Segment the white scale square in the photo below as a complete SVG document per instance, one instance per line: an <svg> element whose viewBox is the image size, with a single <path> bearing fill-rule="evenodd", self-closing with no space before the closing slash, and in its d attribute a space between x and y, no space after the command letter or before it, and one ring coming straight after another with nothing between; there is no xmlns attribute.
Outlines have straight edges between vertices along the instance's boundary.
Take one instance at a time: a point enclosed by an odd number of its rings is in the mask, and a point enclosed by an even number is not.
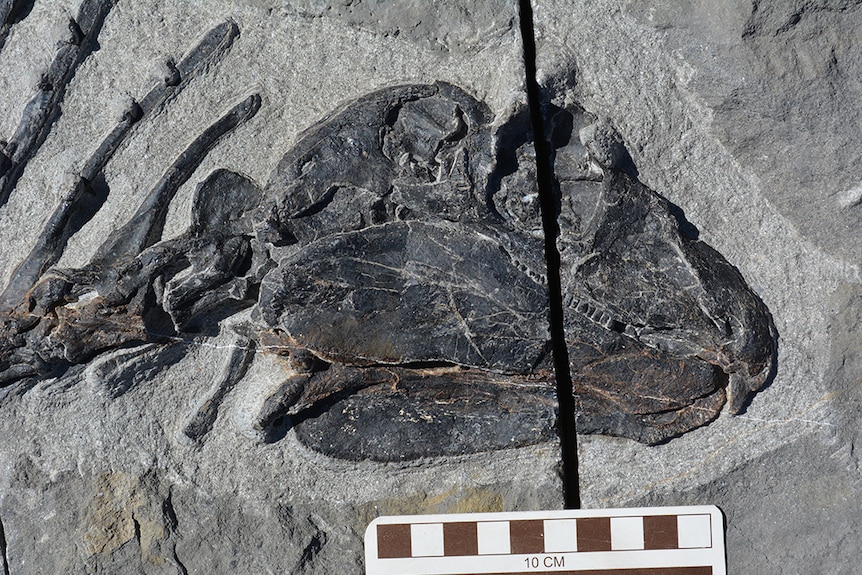
<svg viewBox="0 0 862 575"><path fill-rule="evenodd" d="M611 517L610 522L611 538L612 550L633 550L644 549L644 526L642 517Z"/></svg>
<svg viewBox="0 0 862 575"><path fill-rule="evenodd" d="M477 528L478 550L478 555L501 554L506 554L510 553L510 528L508 522L498 521L492 522L478 522L476 528Z"/></svg>
<svg viewBox="0 0 862 575"><path fill-rule="evenodd" d="M680 548L706 548L711 546L710 515L680 515L678 518L678 535Z"/></svg>
<svg viewBox="0 0 862 575"><path fill-rule="evenodd" d="M411 525L411 545L414 556L444 556L443 533L443 526L441 522L437 524L417 524Z"/></svg>
<svg viewBox="0 0 862 575"><path fill-rule="evenodd" d="M546 552L572 552L577 551L577 523L575 519L554 519L554 520L544 520L544 543Z"/></svg>

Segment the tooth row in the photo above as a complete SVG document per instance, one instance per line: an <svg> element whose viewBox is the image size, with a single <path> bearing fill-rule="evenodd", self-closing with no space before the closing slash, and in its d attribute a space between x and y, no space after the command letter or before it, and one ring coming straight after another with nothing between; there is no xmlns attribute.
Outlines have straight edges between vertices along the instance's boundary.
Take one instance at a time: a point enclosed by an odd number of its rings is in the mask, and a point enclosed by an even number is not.
<svg viewBox="0 0 862 575"><path fill-rule="evenodd" d="M622 332L628 335L636 336L635 327L625 324L615 319L609 314L603 310L596 307L590 303L573 298L571 303L576 311L585 316L592 321L599 324L606 329L612 331Z"/></svg>

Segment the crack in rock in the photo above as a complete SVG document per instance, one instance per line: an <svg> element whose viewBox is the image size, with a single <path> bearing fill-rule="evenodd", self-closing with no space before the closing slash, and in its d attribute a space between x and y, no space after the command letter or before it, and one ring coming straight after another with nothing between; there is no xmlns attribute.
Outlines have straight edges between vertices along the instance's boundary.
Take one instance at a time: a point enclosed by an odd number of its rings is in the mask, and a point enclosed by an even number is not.
<svg viewBox="0 0 862 575"><path fill-rule="evenodd" d="M234 171L216 168L196 187L187 231L163 239L166 216L177 192L217 144L258 113L265 99L254 93L231 107L187 146L148 193L133 216L105 239L88 264L76 269L56 269L73 221L76 230L96 214L88 200L110 194L110 181L94 192L89 180L102 178L112 154L132 133L131 127L166 106L191 74L216 73L211 66L239 37L238 25L228 22L212 29L120 123L89 162L91 174L79 179L4 292L0 332L0 383L52 377L111 352L125 364L96 362L88 373L95 384L114 373L120 381L106 384L115 398L141 382L121 372L180 360L186 347L172 342L212 336L221 321L250 308L227 367L187 422L183 435L200 444L216 423L219 407L253 360L255 347L284 359L285 379L251 419L262 441L277 441L291 427L306 446L332 457L389 461L502 449L547 441L557 433L558 417L571 444L575 416L580 432L616 435L654 445L715 420L724 404L738 414L774 373L777 336L769 312L736 269L711 247L682 231L680 211L637 179L637 170L612 124L573 103L561 109L542 99L534 68L527 66L534 139L520 109L497 119L486 105L460 87L444 82L390 86L356 99L307 130L283 156L263 186ZM525 25L525 48L534 50L530 25Z"/></svg>

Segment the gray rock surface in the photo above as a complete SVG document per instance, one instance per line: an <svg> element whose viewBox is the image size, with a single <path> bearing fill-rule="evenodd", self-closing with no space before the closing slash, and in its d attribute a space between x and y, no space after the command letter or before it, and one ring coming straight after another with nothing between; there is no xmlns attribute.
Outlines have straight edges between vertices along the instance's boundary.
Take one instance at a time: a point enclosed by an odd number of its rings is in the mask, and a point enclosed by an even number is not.
<svg viewBox="0 0 862 575"><path fill-rule="evenodd" d="M361 573L363 529L374 516L385 514L560 507L559 446L553 434L554 397L542 401L543 420L514 448L458 456L475 428L464 428L453 455L423 459L423 448L406 463L330 458L308 448L328 425L306 425L304 437L266 418L293 366L272 353L252 353L241 326L252 322L248 310L166 342L115 349L76 362L62 376L20 381L0 390L0 555L8 573ZM224 218L214 202L196 210L196 186L217 169L230 169L262 187L287 151L328 114L366 94L396 85L451 82L489 106L491 118L505 118L523 99L523 69L514 3L439 13L439 21L428 21L420 3L402 13L374 4L346 12L344 3L289 4L280 2L120 2L108 12L98 36L98 49L80 63L66 86L60 114L24 168L0 214L4 241L0 260L5 282L33 246L46 222L77 183L74 176L99 172L86 162L129 112L143 115L104 167L102 207L69 239L57 266L70 269L112 260L150 244L147 236L130 243L128 233L111 236L147 201L153 208L141 216L167 209L161 237L174 243L207 236L207 222ZM41 73L55 58L57 44L70 45L68 21L78 4L36 1L29 16L12 26L0 57L0 131L14 135L28 101L37 93ZM219 138L196 168L180 156L195 138L250 94L260 94L259 109ZM184 85L185 55L207 32L232 21L239 33L230 46ZM180 171L194 170L187 183L163 196L147 195L178 156ZM175 320L182 324L201 310L192 293L182 294L165 288ZM178 68L180 83L164 106L158 96L144 97L155 86L173 86ZM399 414L405 420L426 418L427 413ZM200 270L193 265L182 279L194 279ZM388 434L380 443L397 444L398 435ZM238 218L229 224L242 231L247 223ZM512 438L490 438L491 448ZM496 425L495 417L485 416L483 426ZM245 201L226 195L225 202Z"/></svg>
<svg viewBox="0 0 862 575"><path fill-rule="evenodd" d="M858 458L860 365L860 253L859 161L862 113L859 96L862 7L859 2L639 2L593 2L542 0L535 2L538 74L547 96L559 106L577 103L618 131L644 183L681 208L703 239L737 267L772 313L779 336L777 374L769 387L755 396L743 414L723 418L657 448L600 436L579 437L581 494L585 507L618 506L644 502L717 503L726 513L729 573L845 573L858 563L862 521L848 509L858 509L862 496Z"/></svg>
<svg viewBox="0 0 862 575"><path fill-rule="evenodd" d="M718 504L726 514L729 573L848 573L856 567L862 542L862 483L857 446L862 437L862 294L860 276L862 183L854 168L860 164L862 2L735 0L683 2L534 0L539 81L547 98L558 107L580 106L608 130L577 134L588 148L602 134L617 133L619 140L589 151L611 163L623 147L643 183L683 210L699 237L734 266L771 312L779 338L776 376L744 409L657 446L596 435L579 437L581 497L586 508L654 504ZM361 573L362 530L376 515L559 508L563 503L559 447L543 417L537 443L509 449L386 462L323 456L333 423L343 428L366 404L344 400L303 427L286 430L279 398L291 396L284 379L303 360L252 351L244 329L254 322L246 309L172 342L109 350L56 376L0 389L0 560L7 573ZM62 96L62 110L0 210L0 270L5 281L28 252L98 146L137 101L181 67L182 57L207 31L232 20L240 34L220 57L138 125L103 168L109 192L97 214L69 239L58 267L85 267L112 232L129 220L168 167L207 127L251 94L261 94L260 110L216 143L169 203L162 238L183 238L195 214L195 187L217 169L231 170L262 187L287 151L334 111L375 90L409 84L452 83L489 107L493 126L501 126L525 100L521 42L515 2L240 1L116 1L98 35L98 49L80 63ZM37 0L20 11L27 16L0 31L0 136L9 141L44 77L81 2ZM504 210L538 227L537 213L512 195ZM363 452L362 434L342 443L342 450ZM528 146L517 151L522 165L533 160ZM546 414L553 401L546 398L534 413ZM396 453L398 441L373 446ZM504 186L532 177L525 169ZM429 413L401 413L398 417L421 418ZM489 450L505 442L491 437Z"/></svg>

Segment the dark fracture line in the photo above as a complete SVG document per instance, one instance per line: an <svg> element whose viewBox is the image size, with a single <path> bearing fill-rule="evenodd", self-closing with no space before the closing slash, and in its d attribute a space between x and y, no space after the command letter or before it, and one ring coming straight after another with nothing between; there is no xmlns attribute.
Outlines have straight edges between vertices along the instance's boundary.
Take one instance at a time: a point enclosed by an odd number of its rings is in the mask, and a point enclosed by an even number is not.
<svg viewBox="0 0 862 575"><path fill-rule="evenodd" d="M558 204L554 188L554 180L551 150L544 123L542 100L536 76L536 50L532 8L529 0L520 0L520 28L522 37L527 98L529 107L536 155L536 170L544 233L549 299L549 319L554 358L558 405L558 430L561 446L563 486L565 507L569 509L580 509L580 497L577 444L575 424L575 404L563 324L563 301L560 274L560 257L556 245L559 229L557 220Z"/></svg>
<svg viewBox="0 0 862 575"><path fill-rule="evenodd" d="M4 527L1 519L0 521L0 561L2 559L3 575L9 575L10 573L7 551L7 544Z"/></svg>

